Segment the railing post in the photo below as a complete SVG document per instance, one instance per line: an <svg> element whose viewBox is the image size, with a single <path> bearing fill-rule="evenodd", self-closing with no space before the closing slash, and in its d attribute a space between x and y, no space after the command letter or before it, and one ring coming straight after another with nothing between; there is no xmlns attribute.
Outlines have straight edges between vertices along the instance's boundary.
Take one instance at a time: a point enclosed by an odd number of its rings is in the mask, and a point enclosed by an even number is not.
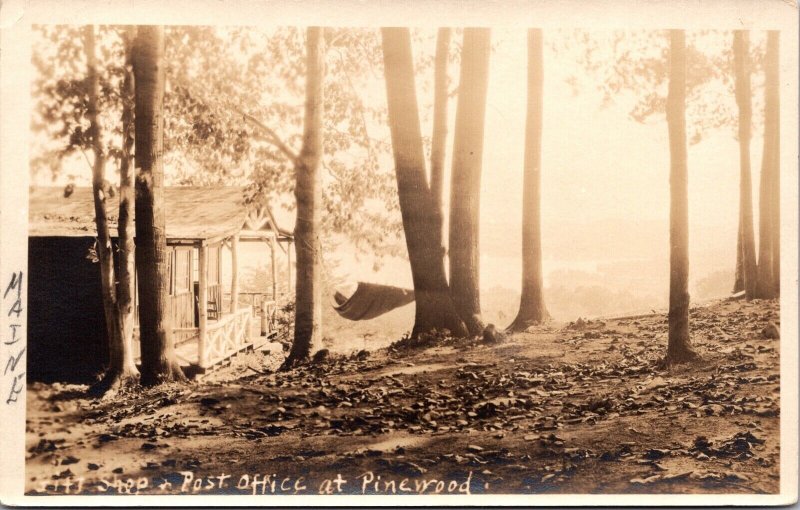
<svg viewBox="0 0 800 510"><path fill-rule="evenodd" d="M198 271L199 276L198 295L198 324L199 328L198 347L198 363L200 367L206 368L206 345L207 323L207 308L208 304L207 287L208 271L207 262L207 246L199 246Z"/></svg>
<svg viewBox="0 0 800 510"><path fill-rule="evenodd" d="M261 321L261 336L266 336L268 333L268 308L266 299L262 299L261 306L261 314L262 312Z"/></svg>
<svg viewBox="0 0 800 510"><path fill-rule="evenodd" d="M270 239L271 262L272 270L272 300L277 302L277 277L276 254L276 239L274 234Z"/></svg>
<svg viewBox="0 0 800 510"><path fill-rule="evenodd" d="M239 235L237 234L232 237L231 244L231 276L232 280L231 285L231 297L230 312L235 314L238 309L239 286L238 253Z"/></svg>
<svg viewBox="0 0 800 510"><path fill-rule="evenodd" d="M239 332L240 324L239 322L240 318L238 314L234 314L232 318L233 320L233 332L232 330L234 348L239 348L240 344L238 340L239 336Z"/></svg>
<svg viewBox="0 0 800 510"><path fill-rule="evenodd" d="M293 243L290 240L287 244L287 297L286 295L287 300L291 300L292 286L292 276L291 263L292 255L291 257Z"/></svg>

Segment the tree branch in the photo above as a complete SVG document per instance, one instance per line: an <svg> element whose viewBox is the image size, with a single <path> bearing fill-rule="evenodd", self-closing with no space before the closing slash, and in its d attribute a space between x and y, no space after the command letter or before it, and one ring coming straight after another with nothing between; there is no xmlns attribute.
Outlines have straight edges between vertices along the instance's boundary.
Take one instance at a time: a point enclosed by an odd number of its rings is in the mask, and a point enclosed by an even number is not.
<svg viewBox="0 0 800 510"><path fill-rule="evenodd" d="M283 142L276 132L264 124L255 117L235 106L230 108L235 112L240 115L253 126L259 129L264 136L265 141L272 144L282 152L293 164L297 164L299 160L299 155L293 151L288 145ZM213 104L200 94L193 87L181 80L180 86L197 98L204 104L208 105ZM224 105L218 105L224 108Z"/></svg>
<svg viewBox="0 0 800 510"><path fill-rule="evenodd" d="M343 182L343 178L336 173L327 163L326 161L322 160L322 165L325 170L334 178L341 183Z"/></svg>
<svg viewBox="0 0 800 510"><path fill-rule="evenodd" d="M80 149L91 171L92 169L93 171L94 167L92 163L91 163L85 150L81 147Z"/></svg>
<svg viewBox="0 0 800 510"><path fill-rule="evenodd" d="M253 116L245 112L238 108L234 107L233 109L247 121L260 130L266 136L266 140L280 150L291 162L296 164L300 156L290 149L279 137L275 131L270 128Z"/></svg>
<svg viewBox="0 0 800 510"><path fill-rule="evenodd" d="M362 124L364 139L367 146L368 155L376 161L378 158L373 147L372 141L368 131L368 125L365 113L365 108L363 102L358 94L356 89L347 70L347 66L342 52L337 50L344 74L354 100L357 112L359 114Z"/></svg>

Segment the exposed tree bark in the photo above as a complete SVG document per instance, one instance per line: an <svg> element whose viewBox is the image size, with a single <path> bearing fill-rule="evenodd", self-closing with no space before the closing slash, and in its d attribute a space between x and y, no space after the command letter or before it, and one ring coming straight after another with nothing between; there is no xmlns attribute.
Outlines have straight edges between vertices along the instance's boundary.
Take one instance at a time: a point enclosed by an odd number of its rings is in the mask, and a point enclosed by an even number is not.
<svg viewBox="0 0 800 510"><path fill-rule="evenodd" d="M319 235L321 219L322 190L321 186L320 163L323 149L322 141L323 90L324 68L324 47L323 28L310 26L307 30L307 77L303 145L295 167L296 182L295 189L297 212L295 234L297 258L296 271L295 333L291 351L283 366L288 368L308 360L313 348L319 347L322 321L321 268L321 249Z"/></svg>
<svg viewBox="0 0 800 510"><path fill-rule="evenodd" d="M772 210L772 273L775 298L780 296L780 197L780 94L779 73L780 31L768 31L768 45L771 49L768 68L771 75L770 84L770 90L772 98L774 117L773 121L772 168L771 176L772 190L772 198L771 202Z"/></svg>
<svg viewBox="0 0 800 510"><path fill-rule="evenodd" d="M775 194L778 187L777 169L779 145L778 45L778 31L769 31L768 36L765 63L765 95L764 140L759 195L759 239L758 278L756 289L756 298L770 299L778 296L779 288L777 284L778 278L774 271L779 267L779 252L774 251L778 244L777 235L779 228L776 222L779 197Z"/></svg>
<svg viewBox="0 0 800 510"><path fill-rule="evenodd" d="M444 170L446 151L448 99L448 62L451 28L439 28L437 34L437 44L435 58L433 119L433 128L431 141L430 188L434 202L435 210L443 232L444 217L443 208L443 192Z"/></svg>
<svg viewBox="0 0 800 510"><path fill-rule="evenodd" d="M480 335L484 327L481 317L479 283L480 263L479 239L480 186L483 150L486 101L488 86L489 60L491 48L489 28L464 28L459 90L455 125L451 189L449 232L450 289L455 308L471 335Z"/></svg>
<svg viewBox="0 0 800 510"><path fill-rule="evenodd" d="M743 249L742 244L743 233L742 224L742 212L740 209L739 216L739 223L737 233L736 254L737 254L735 266L734 283L732 293L735 294L745 290L744 281ZM741 182L740 184L740 208L741 206Z"/></svg>
<svg viewBox="0 0 800 510"><path fill-rule="evenodd" d="M112 357L112 368L118 368L120 381L124 383L129 380L138 378L139 372L135 365L132 345L134 321L133 298L134 294L135 256L133 211L135 199L133 154L134 134L134 80L132 62L132 45L136 30L129 26L124 33L125 55L125 66L123 82L121 87L122 105L122 155L120 165L119 205L118 226L118 266L117 301L119 328L121 340L118 351Z"/></svg>
<svg viewBox="0 0 800 510"><path fill-rule="evenodd" d="M163 105L165 80L164 39L163 26L139 26L133 48L133 69L135 80L135 161L137 169L135 186L136 268L138 279L141 356L141 379L143 384L152 385L185 378L174 354L171 319L169 313L167 250L165 228L163 153Z"/></svg>
<svg viewBox="0 0 800 510"><path fill-rule="evenodd" d="M734 33L733 47L735 74L735 90L739 116L738 136L739 140L740 170L739 236L737 242L737 275L734 292L744 290L746 299L752 299L755 295L757 276L757 268L754 233L752 197L752 185L750 155L750 148L752 113L751 87L750 82L751 68L749 54L749 32L737 29Z"/></svg>
<svg viewBox="0 0 800 510"><path fill-rule="evenodd" d="M84 45L87 61L87 117L89 122L88 133L94 157L92 168L92 183L97 237L95 245L101 273L101 290L109 349L112 354L120 345L120 334L116 327L117 323L116 292L112 242L109 234L106 201L109 190L104 175L106 159L98 117L99 80L97 70L95 50L95 34L93 25L84 26Z"/></svg>
<svg viewBox="0 0 800 510"><path fill-rule="evenodd" d="M519 313L508 329L512 331L524 331L529 325L544 322L549 316L545 306L543 292L541 234L541 153L543 102L543 49L541 29L528 29L528 88L523 193L522 256L522 290Z"/></svg>
<svg viewBox="0 0 800 510"><path fill-rule="evenodd" d="M444 254L440 224L435 213L435 202L426 181L424 152L422 145L418 108L415 87L410 34L408 28L382 28L382 42L389 121L401 212L415 292L416 311L412 336L416 337L434 330L446 329L456 336L463 336L468 332L453 306L445 273Z"/></svg>
<svg viewBox="0 0 800 510"><path fill-rule="evenodd" d="M688 244L688 174L685 120L686 80L685 30L670 30L669 86L666 109L670 148L670 278L668 347L666 359L667 363L679 363L689 361L697 356L690 345L689 326L689 306L690 298L688 290L689 261Z"/></svg>

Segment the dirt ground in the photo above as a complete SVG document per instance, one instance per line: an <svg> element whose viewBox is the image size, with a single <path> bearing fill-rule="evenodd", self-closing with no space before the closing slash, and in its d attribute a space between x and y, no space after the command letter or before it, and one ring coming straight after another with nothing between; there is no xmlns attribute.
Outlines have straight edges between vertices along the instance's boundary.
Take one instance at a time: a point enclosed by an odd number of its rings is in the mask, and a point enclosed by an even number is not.
<svg viewBox="0 0 800 510"><path fill-rule="evenodd" d="M31 384L28 391L26 482L28 494L201 493L261 494L524 493L777 493L779 489L779 341L769 329L780 322L777 301L723 301L691 309L692 341L702 361L665 369L658 364L666 350L666 317L662 315L541 326L488 346L473 340L443 340L432 346L386 350L334 359L315 367L283 373L271 373L280 359L257 352L237 358L228 368L187 385L156 388L107 400L90 400L81 386Z"/></svg>

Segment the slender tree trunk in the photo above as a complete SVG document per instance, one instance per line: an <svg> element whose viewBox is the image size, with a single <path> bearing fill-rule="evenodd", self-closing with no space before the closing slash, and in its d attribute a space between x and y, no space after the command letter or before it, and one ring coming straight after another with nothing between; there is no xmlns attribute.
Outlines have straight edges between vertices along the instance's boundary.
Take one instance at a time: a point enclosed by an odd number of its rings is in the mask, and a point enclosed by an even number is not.
<svg viewBox="0 0 800 510"><path fill-rule="evenodd" d="M778 228L776 212L778 208L777 185L777 167L779 140L778 51L778 32L769 31L765 61L765 100L764 143L759 194L759 240L758 279L756 287L756 298L771 299L778 296L777 278L775 274L776 267L779 267L779 252L774 251L778 244L777 235Z"/></svg>
<svg viewBox="0 0 800 510"><path fill-rule="evenodd" d="M152 385L175 380L183 380L184 376L175 357L172 336L172 326L169 311L167 250L165 228L163 153L163 105L165 80L164 39L163 26L139 26L133 48L133 68L135 80L135 160L137 171L135 187L136 269L138 276L139 305L140 309L141 379L143 384Z"/></svg>
<svg viewBox="0 0 800 510"><path fill-rule="evenodd" d="M438 28L435 59L434 90L433 125L431 144L430 181L430 187L436 213L441 226L442 236L444 223L443 202L443 192L444 170L446 150L448 100L448 75L447 71L451 33L451 28Z"/></svg>
<svg viewBox="0 0 800 510"><path fill-rule="evenodd" d="M435 330L447 329L456 336L463 336L468 332L453 306L445 274L444 255L440 225L435 213L435 202L427 183L415 87L410 35L408 28L382 28L382 41L389 121L401 212L415 292L416 310L412 337Z"/></svg>
<svg viewBox="0 0 800 510"><path fill-rule="evenodd" d="M450 289L455 308L471 335L480 335L484 327L481 317L479 283L480 261L479 238L480 185L482 166L486 102L488 86L489 58L491 49L490 29L482 28L464 28L459 89L454 138L449 229Z"/></svg>
<svg viewBox="0 0 800 510"><path fill-rule="evenodd" d="M323 28L310 26L307 30L307 75L303 146L295 167L296 180L295 193L297 205L297 214L295 230L296 250L296 282L295 325L294 339L290 353L284 364L285 368L307 361L313 348L319 345L322 325L321 262L319 232L321 217L322 190L321 186L320 163L323 149L322 138L324 60L324 47Z"/></svg>
<svg viewBox="0 0 800 510"><path fill-rule="evenodd" d="M734 34L734 57L736 97L739 113L738 135L739 139L740 167L739 235L737 242L737 282L741 281L740 286L734 289L735 293L744 289L746 299L752 299L755 295L755 291L757 279L757 269L754 234L750 153L751 123L752 115L750 78L751 70L749 55L749 35L747 31L737 30Z"/></svg>
<svg viewBox="0 0 800 510"><path fill-rule="evenodd" d="M91 142L94 159L92 170L92 184L97 234L96 251L99 262L101 277L101 291L109 350L110 366L100 383L92 388L91 392L104 393L117 381L120 370L118 361L123 339L119 324L118 308L113 255L113 246L109 232L107 214L107 196L110 190L104 174L106 160L103 145L102 135L98 121L98 107L99 85L95 49L95 34L93 26L89 25L84 28L84 44L87 60L87 117L89 121L88 134Z"/></svg>
<svg viewBox="0 0 800 510"><path fill-rule="evenodd" d="M527 110L523 194L522 259L522 291L519 312L508 330L515 331L524 331L529 325L545 321L548 317L543 295L541 234L541 151L543 104L543 46L541 29L528 29L528 105Z"/></svg>
<svg viewBox="0 0 800 510"><path fill-rule="evenodd" d="M689 306L690 298L688 290L689 261L688 246L688 173L685 122L686 63L685 56L685 32L681 30L670 30L670 49L669 86L667 102L667 117L670 147L670 276L668 351L665 359L670 363L678 363L688 361L697 356L690 345L689 327Z"/></svg>
<svg viewBox="0 0 800 510"><path fill-rule="evenodd" d="M771 178L772 190L772 198L771 202L772 210L772 273L775 298L780 296L780 209L780 84L779 79L780 59L779 55L780 49L780 31L768 31L768 45L771 49L769 65L769 71L771 75L770 84L770 90L772 98L774 117L773 121L772 166Z"/></svg>
<svg viewBox="0 0 800 510"><path fill-rule="evenodd" d="M734 280L734 283L732 293L735 294L745 290L744 277L743 251L742 240L743 236L742 221L742 211L740 209L739 214L739 225L737 230L736 257ZM741 209L741 182L740 184L740 207Z"/></svg>
<svg viewBox="0 0 800 510"><path fill-rule="evenodd" d="M132 342L134 321L133 299L134 291L135 257L133 211L135 201L133 153L134 135L134 80L132 62L132 45L136 30L132 27L127 27L123 35L125 50L125 64L123 81L121 87L122 109L122 154L120 164L119 206L118 227L118 259L117 310L118 329L121 340L112 352L111 361L112 372L116 372L120 384L124 385L138 379L139 372L135 365Z"/></svg>

